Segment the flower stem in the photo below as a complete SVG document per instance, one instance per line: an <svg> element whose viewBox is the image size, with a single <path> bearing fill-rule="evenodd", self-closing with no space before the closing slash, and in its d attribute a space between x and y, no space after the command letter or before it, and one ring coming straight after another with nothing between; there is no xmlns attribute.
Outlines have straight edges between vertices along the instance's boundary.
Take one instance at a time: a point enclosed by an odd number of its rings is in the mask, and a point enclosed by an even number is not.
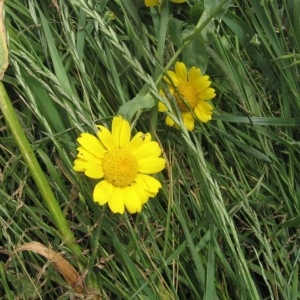
<svg viewBox="0 0 300 300"><path fill-rule="evenodd" d="M26 164L28 167L39 191L50 213L52 220L60 232L65 243L76 255L80 256L81 250L78 244L76 244L74 236L68 225L67 221L60 207L40 166L29 142L18 119L17 115L6 92L5 88L2 82L0 82L0 108L7 124L22 154Z"/></svg>

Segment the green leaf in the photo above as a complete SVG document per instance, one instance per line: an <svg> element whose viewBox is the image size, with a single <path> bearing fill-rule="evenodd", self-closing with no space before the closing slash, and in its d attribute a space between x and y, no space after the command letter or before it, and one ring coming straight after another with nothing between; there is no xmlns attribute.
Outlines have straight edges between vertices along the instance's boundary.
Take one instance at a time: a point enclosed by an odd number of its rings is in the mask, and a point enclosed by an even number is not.
<svg viewBox="0 0 300 300"><path fill-rule="evenodd" d="M207 268L206 279L205 299L206 300L212 299L216 299L215 282L210 279L215 277L215 268L216 270L215 259L216 253L214 236L213 236L210 231L210 240L209 244Z"/></svg>
<svg viewBox="0 0 300 300"><path fill-rule="evenodd" d="M266 155L260 151L255 149L252 147L242 142L231 135L215 127L215 130L222 134L222 136L233 143L236 147L244 152L244 154L249 155L259 160L263 161L267 163L272 163L272 160Z"/></svg>
<svg viewBox="0 0 300 300"><path fill-rule="evenodd" d="M232 1L230 0L226 1L216 0L205 0L204 3L204 7L205 9L209 14L214 11L215 8L223 2L224 3L215 16L215 17L220 18L228 9Z"/></svg>
<svg viewBox="0 0 300 300"><path fill-rule="evenodd" d="M15 298L12 291L11 290L7 280L8 274L12 273L10 271L9 273L6 266L5 268L4 262L1 261L0 264L0 281L5 291L6 299L11 300L15 299Z"/></svg>
<svg viewBox="0 0 300 300"><path fill-rule="evenodd" d="M56 45L47 20L43 13L39 10L41 21L47 43L52 60L53 65L55 72L55 74L61 86L66 93L72 95L73 93L67 74L62 62L61 57L55 45Z"/></svg>
<svg viewBox="0 0 300 300"><path fill-rule="evenodd" d="M203 38L201 34L199 34L192 39L191 39L183 50L182 53L184 63L190 68L194 66L200 68L202 73L205 73L207 67L208 61L207 53L205 45ZM188 36L189 36L194 32L195 28L194 26L189 26L184 30L182 35L183 39Z"/></svg>
<svg viewBox="0 0 300 300"><path fill-rule="evenodd" d="M296 216L298 217L295 217L281 224L280 223L280 227L285 228L295 228L299 226L300 226L300 216Z"/></svg>
<svg viewBox="0 0 300 300"><path fill-rule="evenodd" d="M7 46L5 29L4 22L4 18L3 7L4 1L2 0L0 0L0 80L2 79L6 70L8 66L8 50Z"/></svg>
<svg viewBox="0 0 300 300"><path fill-rule="evenodd" d="M174 18L170 18L168 25L168 33L170 38L172 42L175 46L180 47L182 46L182 32L183 22L179 20Z"/></svg>
<svg viewBox="0 0 300 300"><path fill-rule="evenodd" d="M214 115L213 118L215 120L221 120L226 122L235 123L249 124L253 125L266 126L276 126L289 127L293 127L300 126L300 118L287 118L265 117L247 117L228 115Z"/></svg>
<svg viewBox="0 0 300 300"><path fill-rule="evenodd" d="M120 107L117 114L121 115L130 122L134 115L134 114L140 110L144 109L148 109L152 108L155 104L155 100L153 96L149 93L145 94L143 93L139 93L138 95L128 102L127 102Z"/></svg>
<svg viewBox="0 0 300 300"><path fill-rule="evenodd" d="M197 23L203 13L204 9L204 7L203 3L195 3L190 9L189 13L190 15L190 20L192 24Z"/></svg>
<svg viewBox="0 0 300 300"><path fill-rule="evenodd" d="M33 282L32 279L27 276L26 273L21 273L15 274L12 272L7 272L7 277L10 284L14 286L14 289L18 295L16 295L16 298L23 297L23 299L35 299L31 297L34 295L41 292L40 288L36 287ZM38 288L39 290L36 289Z"/></svg>
<svg viewBox="0 0 300 300"><path fill-rule="evenodd" d="M63 110L59 111L55 104L50 97L46 90L37 79L30 75L25 72L27 71L22 68L21 71L23 75L29 89L32 90L32 93L37 100L36 100L39 110L43 116L54 130L55 133L59 133L66 130L67 125L63 122L67 120L63 118L64 114ZM63 136L66 138L68 136L67 134Z"/></svg>
<svg viewBox="0 0 300 300"><path fill-rule="evenodd" d="M121 0L122 3L127 13L131 16L134 21L136 25L141 26L141 20L137 10L135 6L132 2L133 1L125 0Z"/></svg>

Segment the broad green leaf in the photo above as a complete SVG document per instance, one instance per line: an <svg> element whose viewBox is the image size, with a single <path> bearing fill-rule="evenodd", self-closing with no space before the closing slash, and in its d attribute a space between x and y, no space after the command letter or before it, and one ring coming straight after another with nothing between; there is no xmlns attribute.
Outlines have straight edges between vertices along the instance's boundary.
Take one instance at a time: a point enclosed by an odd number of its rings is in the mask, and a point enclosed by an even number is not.
<svg viewBox="0 0 300 300"><path fill-rule="evenodd" d="M183 50L182 52L183 58L184 63L190 68L194 66L198 68L200 68L202 73L205 73L207 67L208 61L207 53L205 45L203 38L201 34L199 34L196 36L188 42L186 46ZM184 30L182 35L184 40L185 36L186 37L191 35L195 29L194 26L189 26Z"/></svg>
<svg viewBox="0 0 300 300"><path fill-rule="evenodd" d="M146 94L140 93L138 95L128 102L127 102L120 107L117 114L121 115L129 121L133 118L134 114L140 110L144 109L148 109L152 108L155 104L155 100L151 94L149 93Z"/></svg>
<svg viewBox="0 0 300 300"><path fill-rule="evenodd" d="M220 18L228 9L232 1L230 0L225 1L217 0L205 0L204 3L204 7L206 11L210 14L216 7L222 3L223 3L222 7L220 8L218 12L217 11L215 17Z"/></svg>
<svg viewBox="0 0 300 300"><path fill-rule="evenodd" d="M175 46L180 47L182 46L182 32L183 22L175 18L170 18L168 24L168 33L172 42Z"/></svg>

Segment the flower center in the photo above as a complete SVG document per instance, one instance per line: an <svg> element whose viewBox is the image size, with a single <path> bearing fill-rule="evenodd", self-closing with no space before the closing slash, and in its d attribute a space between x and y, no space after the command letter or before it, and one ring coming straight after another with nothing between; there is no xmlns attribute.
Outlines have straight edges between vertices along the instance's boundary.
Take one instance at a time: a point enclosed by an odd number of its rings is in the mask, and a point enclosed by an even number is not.
<svg viewBox="0 0 300 300"><path fill-rule="evenodd" d="M198 99L197 94L194 88L189 82L181 83L181 84L175 88L177 88L177 90L174 94L174 96L177 102L178 106L181 111L186 112L194 108L197 104L199 100ZM189 104L190 108L185 104L180 98L182 98Z"/></svg>
<svg viewBox="0 0 300 300"><path fill-rule="evenodd" d="M104 174L104 177L108 182L117 187L125 187L133 183L135 179L138 172L138 165L136 160L130 152L125 149L113 149L115 150L108 151L105 155L102 162L102 166Z"/></svg>

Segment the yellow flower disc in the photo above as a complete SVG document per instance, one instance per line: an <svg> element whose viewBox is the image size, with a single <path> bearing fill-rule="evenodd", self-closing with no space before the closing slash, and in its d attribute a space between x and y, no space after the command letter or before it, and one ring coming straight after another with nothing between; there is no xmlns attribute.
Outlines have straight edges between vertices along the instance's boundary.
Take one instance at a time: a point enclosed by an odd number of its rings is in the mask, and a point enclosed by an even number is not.
<svg viewBox="0 0 300 300"><path fill-rule="evenodd" d="M136 160L132 154L128 150L124 149L114 149L107 152L104 157L102 163L102 167L104 174L104 178L110 183L114 186L122 188L128 186L134 182L136 177L138 173L138 165Z"/></svg>
<svg viewBox="0 0 300 300"><path fill-rule="evenodd" d="M177 102L178 106L181 111L186 112L195 107L198 103L199 99L196 92L195 93L195 89L189 82L186 82L182 83L176 87L177 91L177 92L174 93L174 96ZM180 99L182 98L189 104L190 108Z"/></svg>

